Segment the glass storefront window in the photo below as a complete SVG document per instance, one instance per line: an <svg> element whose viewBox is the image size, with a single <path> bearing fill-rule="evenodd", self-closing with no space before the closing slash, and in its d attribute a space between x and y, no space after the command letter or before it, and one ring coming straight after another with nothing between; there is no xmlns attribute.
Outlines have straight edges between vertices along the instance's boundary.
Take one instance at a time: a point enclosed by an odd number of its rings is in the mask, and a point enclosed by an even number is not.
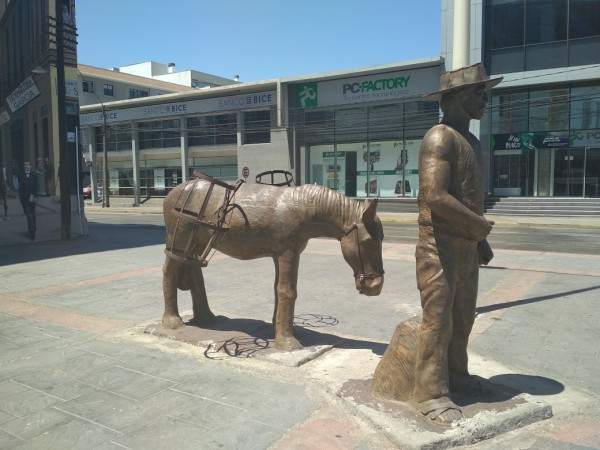
<svg viewBox="0 0 600 450"><path fill-rule="evenodd" d="M431 127L439 122L439 102L410 102L384 103L378 105L345 107L337 109L306 110L304 117L306 151L306 182L327 186L351 197L383 197L394 198L406 196L416 196L418 191L418 153L422 137Z"/></svg>
<svg viewBox="0 0 600 450"><path fill-rule="evenodd" d="M406 196L415 197L418 191L418 154L421 140L379 141L316 145L310 146L308 160L308 176L309 182L329 187L351 197L381 197L394 198Z"/></svg>

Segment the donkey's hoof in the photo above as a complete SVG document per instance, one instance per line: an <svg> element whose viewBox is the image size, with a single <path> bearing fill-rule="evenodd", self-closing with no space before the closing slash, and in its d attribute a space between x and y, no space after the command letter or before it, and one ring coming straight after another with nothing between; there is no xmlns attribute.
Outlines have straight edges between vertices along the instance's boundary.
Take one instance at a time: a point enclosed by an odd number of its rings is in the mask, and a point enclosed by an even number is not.
<svg viewBox="0 0 600 450"><path fill-rule="evenodd" d="M172 329L176 329L181 327L184 326L184 323L180 316L175 316L163 315L162 322L162 326L163 328Z"/></svg>
<svg viewBox="0 0 600 450"><path fill-rule="evenodd" d="M198 312L194 312L192 322L199 325L207 325L212 323L215 322L217 316L216 316L209 310L205 310L207 311Z"/></svg>
<svg viewBox="0 0 600 450"><path fill-rule="evenodd" d="M298 341L295 337L291 336L292 337L278 338L275 339L275 349L283 351L291 351L300 350L304 348Z"/></svg>
<svg viewBox="0 0 600 450"><path fill-rule="evenodd" d="M215 322L217 316L213 315L215 314L209 313L211 314L204 314L196 316L195 315L191 321L191 322L196 325L209 325Z"/></svg>

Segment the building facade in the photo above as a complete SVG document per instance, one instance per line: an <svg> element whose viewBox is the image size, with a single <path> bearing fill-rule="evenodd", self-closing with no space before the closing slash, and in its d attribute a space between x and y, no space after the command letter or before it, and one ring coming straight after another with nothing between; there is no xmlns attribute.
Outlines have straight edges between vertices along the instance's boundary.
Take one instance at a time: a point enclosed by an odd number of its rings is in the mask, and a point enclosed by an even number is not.
<svg viewBox="0 0 600 450"><path fill-rule="evenodd" d="M600 23L596 18L600 12L600 1L576 0L442 0L442 55L448 67L452 67L453 58L463 50L456 45L455 23L462 23L456 18L455 11L468 11L465 18L468 47L465 51L469 63L483 62L490 76L503 76L505 80L492 91L489 110L478 131L488 158L488 192L496 196L555 197L599 197L600 161Z"/></svg>
<svg viewBox="0 0 600 450"><path fill-rule="evenodd" d="M439 57L415 61L325 74L314 77L290 78L238 84L152 98L141 98L104 104L105 117L100 104L81 107L81 122L88 158L93 161L96 184L104 171L103 148L104 119L106 120L107 156L111 195L133 196L136 201L148 197L166 195L169 189L192 176L194 169L230 182L244 177L247 182L254 182L256 175L268 170L284 170L293 173L296 184L315 183L324 185L353 197L388 197L415 196L418 190L417 153L422 136L439 118L437 102L422 102L420 96L437 89L442 62Z"/></svg>
<svg viewBox="0 0 600 450"><path fill-rule="evenodd" d="M80 105L88 103L98 104L125 99L198 90L181 83L176 84L157 78L139 76L77 64L77 36L75 0L0 0L0 172L8 190L6 197L8 220L0 220L0 245L18 243L27 239L22 231L25 218L18 197L17 175L23 168L25 161L30 161L40 185L40 196L38 201L39 231L35 239L57 239L61 237L63 224L71 222L71 228L77 234L86 232L81 189L85 184L89 168L82 156L82 146L79 119ZM232 84L236 81L193 71L199 89L205 85ZM60 172L68 175L68 194L71 207L64 208L59 179ZM68 164L61 164L61 147ZM59 89L59 80L64 77L64 89ZM61 137L60 129L64 129L66 136ZM173 71L169 75L177 78L178 74Z"/></svg>

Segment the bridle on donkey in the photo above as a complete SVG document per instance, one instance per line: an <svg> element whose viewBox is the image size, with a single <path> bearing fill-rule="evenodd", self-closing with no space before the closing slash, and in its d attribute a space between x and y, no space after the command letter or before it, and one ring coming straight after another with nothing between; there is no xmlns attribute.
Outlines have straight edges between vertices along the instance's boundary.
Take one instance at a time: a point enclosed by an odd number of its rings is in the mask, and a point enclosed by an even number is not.
<svg viewBox="0 0 600 450"><path fill-rule="evenodd" d="M224 182L194 170L193 174L196 178L187 182L193 185L182 190L175 204L179 205L184 192L188 191L181 207L175 206L173 213L177 218L171 239L167 241L165 254L172 259L189 264L198 264L202 267L206 267L208 263L206 258L212 249L218 236L226 232L228 228L224 222L236 192L244 180L240 180L234 185ZM197 183L201 180L209 181L210 185L204 198L203 202L198 211L186 208ZM223 200L216 212L217 216L214 222L205 216L206 211L215 185L225 188ZM176 236L180 228L180 220L194 223L184 249L175 249ZM206 245L201 254L197 256L195 237L199 226L211 229L212 233Z"/></svg>
<svg viewBox="0 0 600 450"><path fill-rule="evenodd" d="M355 231L357 251L358 255L358 260L360 267L360 271L354 273L354 278L358 280L361 288L359 292L361 294L363 294L365 286L365 280L371 280L384 275L385 271L382 269L380 273L375 272L371 273L365 273L364 263L361 250L360 243L358 228L358 224L354 223L351 228L342 235L342 238L347 236L354 231Z"/></svg>

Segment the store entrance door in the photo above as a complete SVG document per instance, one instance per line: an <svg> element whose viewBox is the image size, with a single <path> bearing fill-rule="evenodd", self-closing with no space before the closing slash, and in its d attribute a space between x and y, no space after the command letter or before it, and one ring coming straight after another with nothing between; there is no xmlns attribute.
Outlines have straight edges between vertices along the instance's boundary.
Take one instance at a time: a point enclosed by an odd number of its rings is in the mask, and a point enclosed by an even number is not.
<svg viewBox="0 0 600 450"><path fill-rule="evenodd" d="M498 150L494 151L493 195L498 196L533 196L535 151L516 149L514 150Z"/></svg>
<svg viewBox="0 0 600 450"><path fill-rule="evenodd" d="M557 149L555 153L554 190L554 196L579 197L599 197L600 161L600 148L577 148L575 149Z"/></svg>
<svg viewBox="0 0 600 450"><path fill-rule="evenodd" d="M590 197L599 198L600 196L599 187L600 183L600 148L585 148L585 158L584 175L585 179L584 184L584 197Z"/></svg>

